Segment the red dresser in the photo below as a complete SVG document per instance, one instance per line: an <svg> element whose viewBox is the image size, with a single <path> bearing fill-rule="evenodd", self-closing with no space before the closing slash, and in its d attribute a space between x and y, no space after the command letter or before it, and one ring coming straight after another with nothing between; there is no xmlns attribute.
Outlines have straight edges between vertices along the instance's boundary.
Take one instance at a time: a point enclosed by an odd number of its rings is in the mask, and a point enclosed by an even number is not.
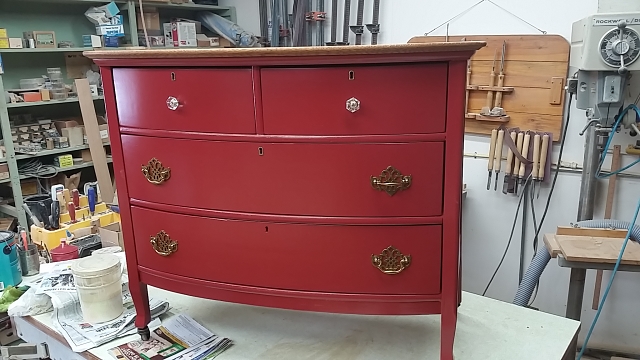
<svg viewBox="0 0 640 360"><path fill-rule="evenodd" d="M93 51L85 54L101 66L132 295L137 311L136 325L144 339L149 336L148 285L199 297L262 306L337 313L402 315L442 314L441 359L452 359L457 310L460 300L460 217L466 64L473 52L485 44L478 42L301 48Z"/></svg>

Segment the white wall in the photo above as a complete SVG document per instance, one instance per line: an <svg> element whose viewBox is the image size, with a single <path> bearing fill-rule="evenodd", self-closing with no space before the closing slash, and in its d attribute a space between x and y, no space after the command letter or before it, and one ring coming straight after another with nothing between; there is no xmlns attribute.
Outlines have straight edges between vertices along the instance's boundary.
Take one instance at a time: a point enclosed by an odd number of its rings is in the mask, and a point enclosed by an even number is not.
<svg viewBox="0 0 640 360"><path fill-rule="evenodd" d="M517 203L517 198L486 190L487 171L486 160L466 157L464 163L464 181L469 189L463 211L463 287L467 292L482 293L506 246ZM640 353L640 335L637 329L640 318L636 309L640 295L639 274L619 273L616 279L589 346ZM405 43L411 37L423 34L475 4L478 0L461 0L444 2L437 0L382 0L380 43ZM572 22L597 12L599 0L492 0L550 34L559 34L569 40ZM484 2L449 25L450 35L511 34L539 34L537 30L497 8L488 2ZM566 225L576 220L580 180L580 173L561 172L542 233L553 233L557 225ZM564 316L570 270L558 267L556 260L552 260L542 276L539 293L533 305L543 311ZM503 265L487 295L494 298L511 302L516 291L518 279L520 237L521 229L518 221L513 242ZM640 195L637 179L619 178L613 217L625 220L630 218ZM563 161L582 165L584 139L577 135L585 123L584 111L577 110L573 106ZM582 338L586 333L595 313L591 308L595 271L588 271L587 276L582 317ZM246 1L226 1L237 5L240 25L258 34L257 4L247 11ZM465 153L488 154L488 142L485 136L467 135L465 139ZM543 211L549 188L543 188L534 206L539 220ZM602 218L606 183L601 182L599 189L596 217ZM532 254L532 221L528 218L526 248L527 265ZM638 5L634 0L603 0L602 7L625 3ZM619 134L615 141L625 146L636 140ZM370 22L372 1L367 0L365 23ZM631 86L629 97L636 97L640 86ZM443 35L446 27L442 27L433 35ZM603 284L609 280L609 273L605 272ZM369 35L365 32L364 43L369 43ZM355 23L355 10L352 10L352 23ZM623 163L634 160L624 156ZM640 166L631 170L640 174ZM342 19L342 5L338 16ZM246 10L250 15L240 15ZM342 34L339 26L338 37ZM328 14L330 4L327 0Z"/></svg>

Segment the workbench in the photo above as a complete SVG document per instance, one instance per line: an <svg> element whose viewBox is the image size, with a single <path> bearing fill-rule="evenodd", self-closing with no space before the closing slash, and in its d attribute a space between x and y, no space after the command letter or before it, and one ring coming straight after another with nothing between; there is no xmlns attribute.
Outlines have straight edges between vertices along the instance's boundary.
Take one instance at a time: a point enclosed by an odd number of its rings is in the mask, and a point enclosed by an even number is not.
<svg viewBox="0 0 640 360"><path fill-rule="evenodd" d="M619 254L623 240L619 237L615 238L587 236L575 236L544 234L544 243L552 258L557 258L559 266L571 269L567 301L566 317L579 321L582 312L586 273L586 269L601 270L613 270ZM640 244L629 240L618 271L633 272L640 272ZM577 349L577 337L571 345L572 352ZM567 248L566 244L572 241L581 243Z"/></svg>
<svg viewBox="0 0 640 360"><path fill-rule="evenodd" d="M367 316L293 311L234 304L186 296L150 287L150 297L169 300L172 313L187 313L214 333L231 338L235 344L217 359L224 360L276 359L280 360L310 358L321 360L388 359L439 359L440 316ZM546 360L563 359L570 344L580 329L580 322L464 292L459 312L454 351L456 360L478 359L507 360ZM16 318L15 323L21 338L28 342L48 342L54 360L110 359L107 350L112 347L130 341L139 339L139 335L131 335L80 354L72 353L63 338L51 328L50 313L32 317Z"/></svg>

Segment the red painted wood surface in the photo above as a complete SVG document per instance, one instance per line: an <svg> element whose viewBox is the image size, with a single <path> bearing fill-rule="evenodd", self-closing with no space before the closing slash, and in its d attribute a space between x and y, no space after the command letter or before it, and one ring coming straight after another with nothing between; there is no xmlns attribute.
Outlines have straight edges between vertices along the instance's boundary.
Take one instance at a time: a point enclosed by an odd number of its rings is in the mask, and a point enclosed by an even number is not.
<svg viewBox="0 0 640 360"><path fill-rule="evenodd" d="M431 63L394 66L385 65L296 68L273 68L263 69L261 78L264 128L265 134L328 135L377 134L411 134L444 132L445 126L447 75L447 63ZM352 113L346 109L346 101L352 97L360 101L360 109Z"/></svg>
<svg viewBox="0 0 640 360"><path fill-rule="evenodd" d="M249 286L220 283L212 281L176 275L143 267L138 267L141 281L149 285L188 295L230 302L260 306L297 310L353 314L380 315L411 315L440 314L440 296L420 295L380 295L307 292L253 287Z"/></svg>
<svg viewBox="0 0 640 360"><path fill-rule="evenodd" d="M210 209L288 215L347 216L436 216L442 214L443 142L422 142L398 144L321 144L193 141L121 135L130 197L153 202ZM390 165L412 178L411 187L392 196L385 192L376 190L371 185L371 176L378 176ZM171 170L171 178L159 185L150 184L142 174L141 167L154 157Z"/></svg>
<svg viewBox="0 0 640 360"><path fill-rule="evenodd" d="M113 69L113 78L117 100L118 118L120 125L140 128L248 134L255 134L255 118L251 69L227 69L143 68L141 69ZM170 110L166 104L168 97L175 97L181 105L175 110ZM176 80L172 80L172 72Z"/></svg>
<svg viewBox="0 0 640 360"><path fill-rule="evenodd" d="M97 59L101 66L127 258L131 291L137 313L136 326L142 328L149 323L147 284L195 296L247 304L301 310L364 314L442 314L441 360L452 360L460 289L460 225L465 73L470 51L436 53L269 57L249 58ZM297 96L302 93L320 99L332 99L333 92L319 92L313 81L296 80L302 88L278 91L280 96L292 94L308 109L272 113L268 108L277 100L272 90L282 87L283 78L275 76L276 86L266 83L271 73L294 71L283 67L319 68L324 75L341 68L382 66L404 70L409 65L420 70L442 68L427 79L416 75L399 82L397 78L377 82L374 88L387 99L413 99L398 110L385 103L367 86L361 106L375 106L377 110L367 115L371 122L344 125L336 107ZM214 70L239 71L232 84L248 83L218 94L223 97L239 91L222 109L211 95L196 102L199 111L182 116L164 112L166 89L150 78L122 78L119 85L112 75L128 71L139 74L153 67L191 68L194 73L210 72L215 67L234 66ZM230 270L192 275L189 259L170 265L171 258L153 260L148 236L140 227L161 225L165 230L177 228L181 250L199 260L208 245L221 240L229 251L215 253L223 259L211 266L221 267L241 255L249 259L263 259L264 253L281 260L294 258L297 266L306 269L307 281L295 271L282 276L285 266L282 262L251 274ZM411 257L440 260L439 270L408 268L403 274L408 279L389 287L376 285L353 260L338 262L346 276L333 275L335 283L323 282L323 271L312 272L308 266L350 256L327 249L336 248L375 253L369 246L384 245L379 236L384 235L389 245L410 246ZM414 176L411 188L392 197L372 190L368 179L390 165ZM154 156L173 168L170 181L154 189L141 176L140 166ZM438 105L439 116L424 115L422 108L431 101ZM190 87L202 94L207 83L193 77ZM197 233L190 235L183 218L195 219ZM429 242L426 236L434 230L441 231L440 242ZM217 236L202 237L211 227L222 229ZM439 283L439 292L423 295ZM312 252L323 255L302 262ZM349 88L349 84L331 90L336 93ZM327 84L314 70L312 78ZM258 240L277 233L276 240ZM257 161L259 145L265 152ZM353 185L364 175L364 185ZM290 229L317 229L308 233ZM395 231L402 231L405 236L390 235ZM226 114L212 119L207 114ZM154 105L142 103L154 98Z"/></svg>
<svg viewBox="0 0 640 360"><path fill-rule="evenodd" d="M438 294L440 290L440 275L441 229L440 225L422 226L327 226L236 221L180 215L133 207L132 211L138 266L159 270L170 269L173 274L219 282L279 289L344 293L398 294ZM404 271L394 275L385 274L373 266L371 256L379 254L391 244L406 255L411 255L411 263ZM174 240L178 242L178 251L168 256L162 256L156 253L148 240L163 229Z"/></svg>

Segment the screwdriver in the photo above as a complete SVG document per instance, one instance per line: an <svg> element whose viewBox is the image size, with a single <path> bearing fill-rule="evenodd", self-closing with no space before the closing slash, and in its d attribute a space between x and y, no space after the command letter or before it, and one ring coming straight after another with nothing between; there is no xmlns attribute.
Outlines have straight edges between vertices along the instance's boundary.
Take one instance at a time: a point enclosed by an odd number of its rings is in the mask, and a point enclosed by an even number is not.
<svg viewBox="0 0 640 360"><path fill-rule="evenodd" d="M495 165L494 163L495 174L494 191L497 191L497 187L499 175L500 170L502 161L502 156L504 136L504 130L500 129L498 133L497 142L495 150Z"/></svg>
<svg viewBox="0 0 640 360"><path fill-rule="evenodd" d="M514 156L513 152L510 147L508 149L506 167L505 171L505 175L503 185L503 194L507 194L509 188L509 184L511 180L511 175L513 167L513 160ZM517 133L513 130L510 134L511 139L514 144L516 143Z"/></svg>
<svg viewBox="0 0 640 360"><path fill-rule="evenodd" d="M64 200L63 192L61 191L60 191L56 194L57 196L57 201L60 207L60 213L64 213L67 212L66 203Z"/></svg>
<svg viewBox="0 0 640 360"><path fill-rule="evenodd" d="M484 108L483 109L483 113L487 114L491 111L493 103L493 91L488 89L486 103ZM495 81L496 75L495 71L497 56L497 50L495 50L494 55L493 63L489 81L489 86L492 87L495 85Z"/></svg>
<svg viewBox="0 0 640 360"><path fill-rule="evenodd" d="M488 175L487 190L490 190L491 179L493 167L494 159L494 155L498 132L497 129L493 129L491 133L490 150L489 148L488 158L489 156L488 165Z"/></svg>
<svg viewBox="0 0 640 360"><path fill-rule="evenodd" d="M530 138L531 136L529 132L528 132L524 135L524 139L522 149L522 156L526 159L528 159L529 146L530 142ZM526 163L522 162L521 162L520 166L519 177L521 180L521 184L525 184Z"/></svg>
<svg viewBox="0 0 640 360"><path fill-rule="evenodd" d="M549 135L545 133L542 137L542 142L540 154L540 160L539 167L538 178L540 182L544 181L545 176L546 164L548 150L549 140ZM537 197L539 197L540 191L540 185L538 189Z"/></svg>
<svg viewBox="0 0 640 360"><path fill-rule="evenodd" d="M71 191L72 196L72 200L75 206L78 207L79 207L79 191L76 189L75 189Z"/></svg>
<svg viewBox="0 0 640 360"><path fill-rule="evenodd" d="M60 211L60 205L58 200L57 199L51 202L51 225L52 229L56 230L59 229Z"/></svg>
<svg viewBox="0 0 640 360"><path fill-rule="evenodd" d="M517 194L518 183L520 164L521 163L520 158L516 157L514 162L515 164L513 170L514 189L514 193ZM517 137L516 147L519 154L523 153L522 152L522 148L524 136L524 133L520 132L518 132Z"/></svg>
<svg viewBox="0 0 640 360"><path fill-rule="evenodd" d="M70 202L67 204L68 210L68 211L71 221L69 222L73 223L71 224L76 223L76 209L74 204L72 203L74 202Z"/></svg>
<svg viewBox="0 0 640 360"><path fill-rule="evenodd" d="M70 193L68 189L65 188L63 191L63 195L64 197L65 203L67 203L71 201Z"/></svg>
<svg viewBox="0 0 640 360"><path fill-rule="evenodd" d="M533 148L534 153L533 154L533 158L532 179L534 180L533 185L533 190L535 193L536 182L540 181L539 180L538 174L539 170L540 148L540 136L539 134L535 134L533 140L534 141Z"/></svg>
<svg viewBox="0 0 640 360"><path fill-rule="evenodd" d="M94 216L96 204L96 195L95 188L91 187L90 186L87 190L87 194L89 206L89 208L91 216Z"/></svg>

